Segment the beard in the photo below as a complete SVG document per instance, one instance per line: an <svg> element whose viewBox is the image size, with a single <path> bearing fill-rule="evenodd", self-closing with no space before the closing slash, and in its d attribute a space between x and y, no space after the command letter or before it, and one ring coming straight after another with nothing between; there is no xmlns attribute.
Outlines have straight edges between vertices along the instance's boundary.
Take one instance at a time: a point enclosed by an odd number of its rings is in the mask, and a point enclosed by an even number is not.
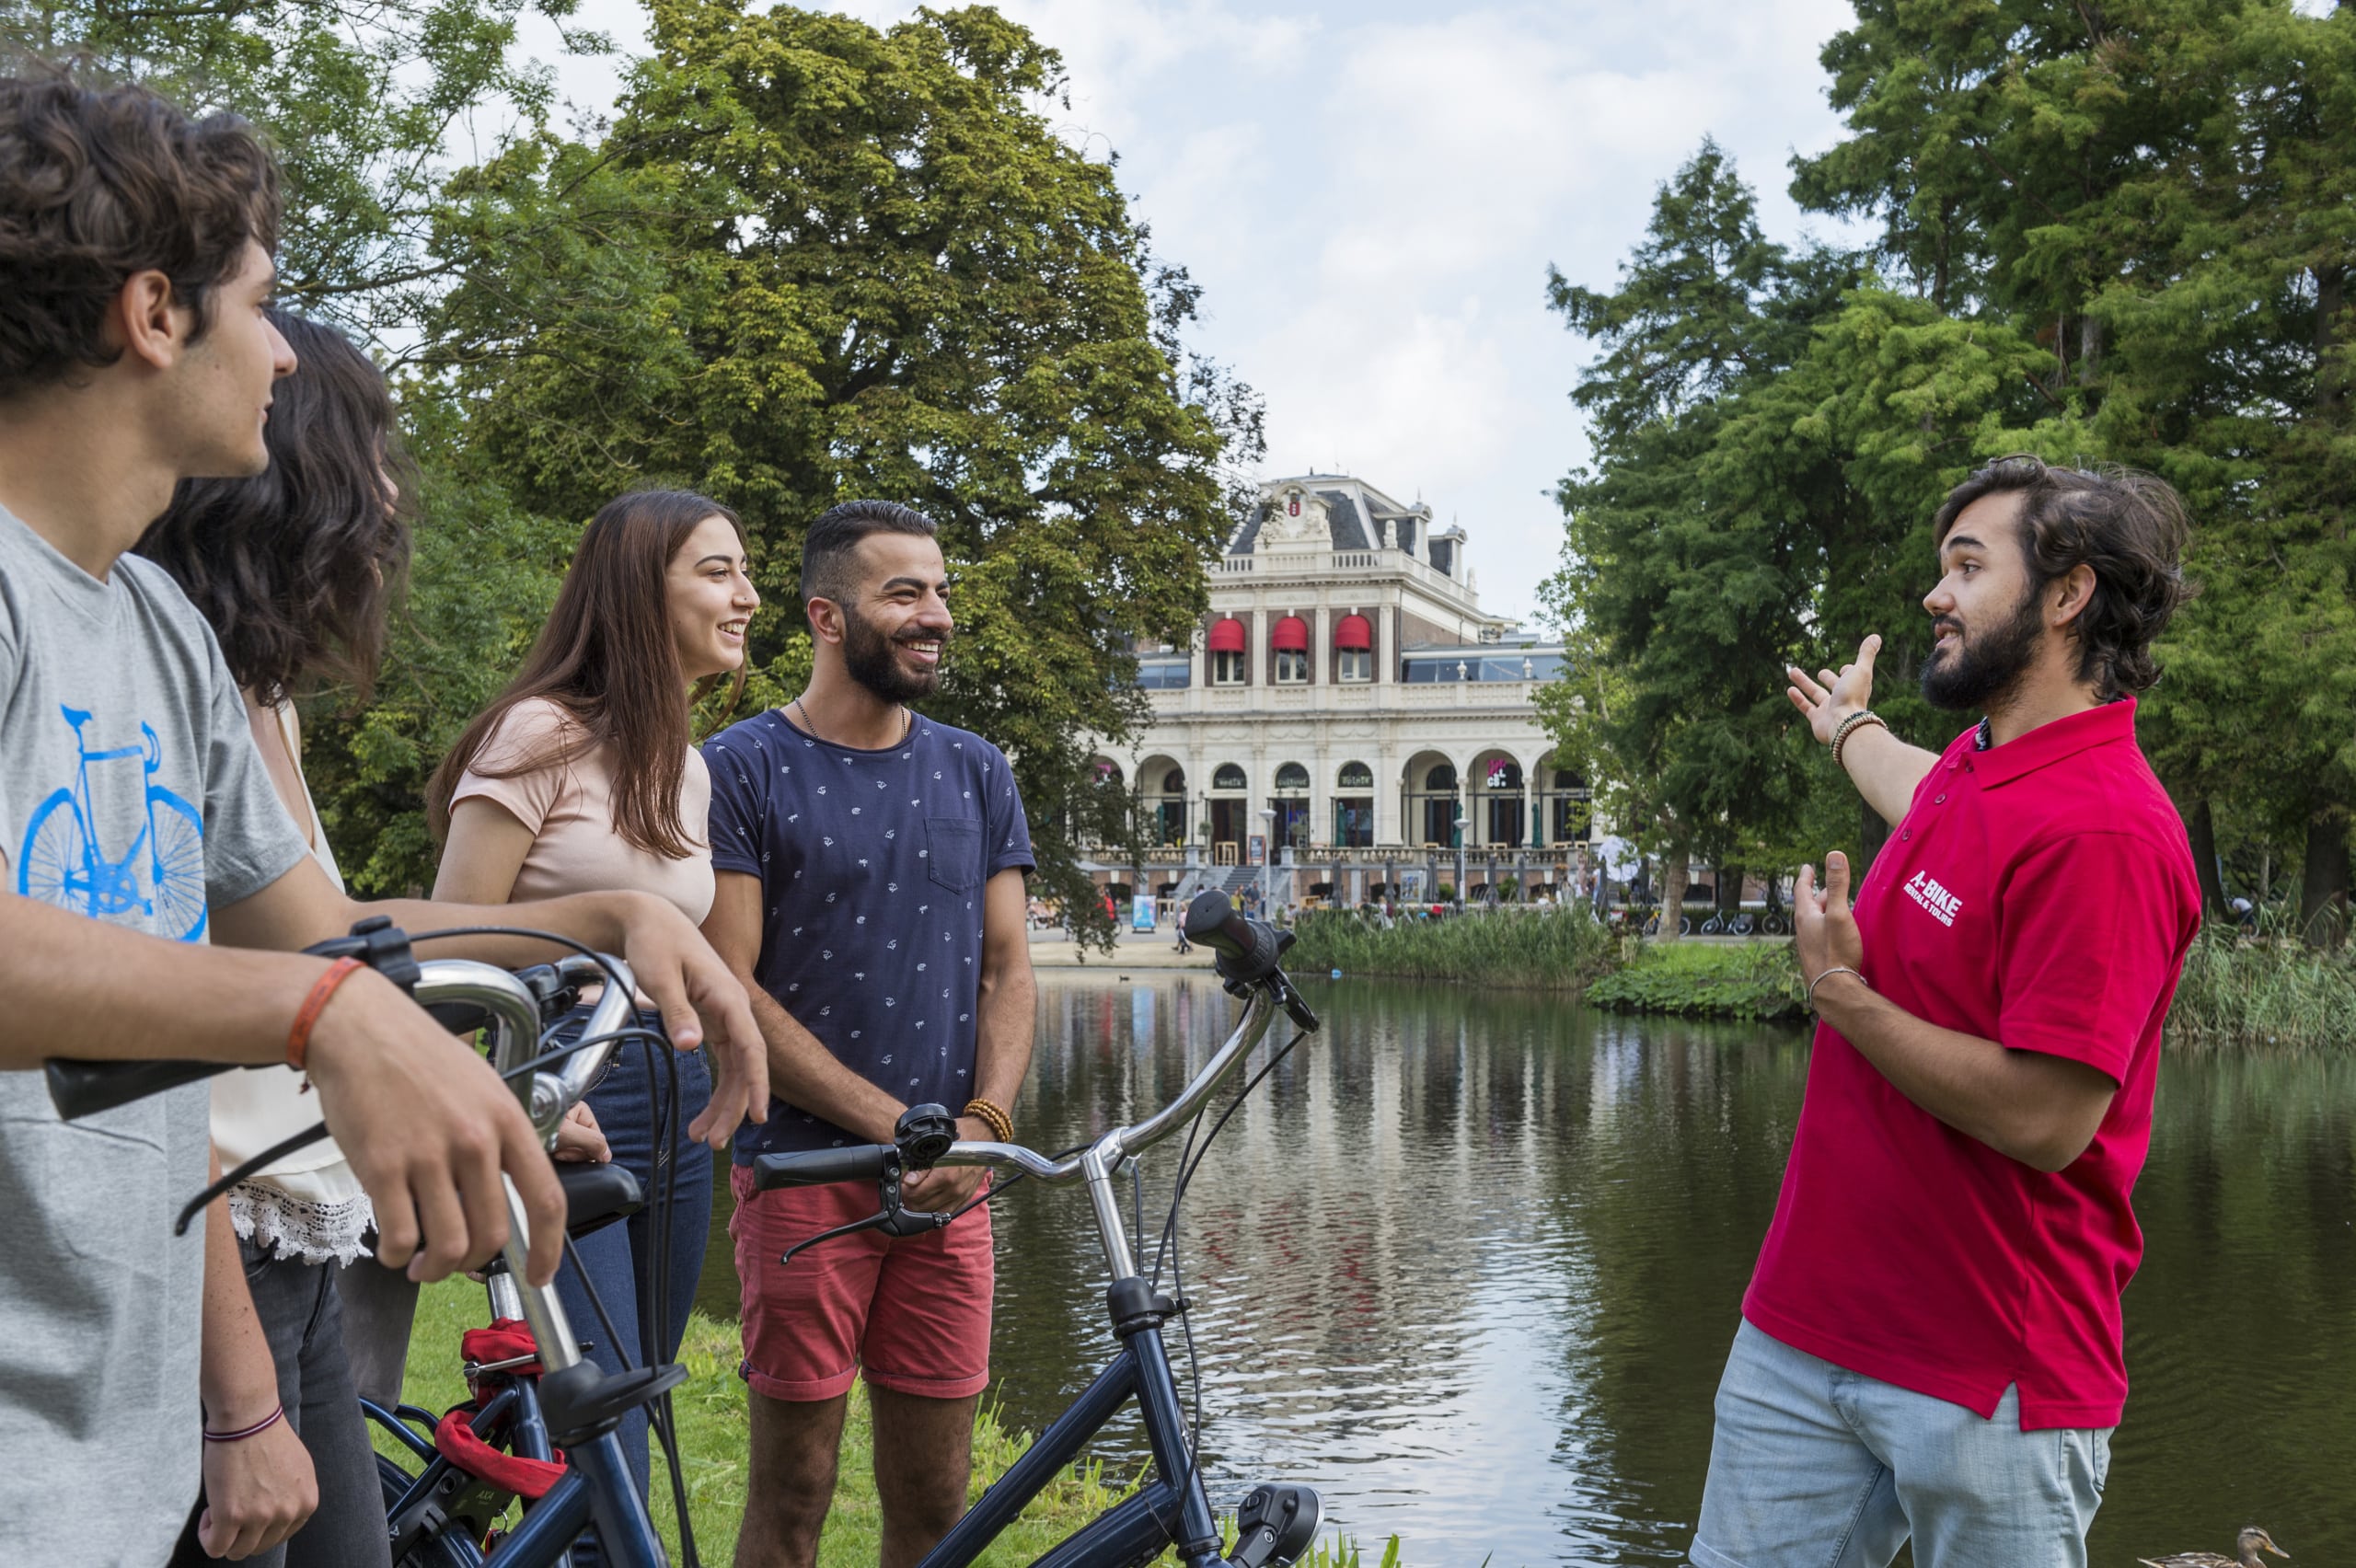
<svg viewBox="0 0 2356 1568"><path fill-rule="evenodd" d="M1935 648L1921 672L1921 688L1926 702L1944 710L1985 710L2001 703L2018 686L2037 653L2044 631L2040 586L2030 588L2007 619L1976 638L1967 633L1943 649Z"/></svg>
<svg viewBox="0 0 2356 1568"><path fill-rule="evenodd" d="M842 610L845 626L843 653L847 673L862 687L884 702L907 704L928 698L937 692L941 680L940 663L911 674L897 659L894 640L846 605ZM938 641L945 655L949 640L948 633L927 632L905 640Z"/></svg>

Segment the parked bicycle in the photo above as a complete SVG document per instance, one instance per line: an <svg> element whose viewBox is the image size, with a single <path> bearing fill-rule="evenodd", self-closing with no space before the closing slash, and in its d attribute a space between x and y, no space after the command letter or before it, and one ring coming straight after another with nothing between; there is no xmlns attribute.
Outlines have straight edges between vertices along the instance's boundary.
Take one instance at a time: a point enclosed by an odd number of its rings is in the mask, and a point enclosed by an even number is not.
<svg viewBox="0 0 2356 1568"><path fill-rule="evenodd" d="M1108 1264L1107 1310L1121 1350L918 1567L966 1568L1132 1398L1141 1406L1155 1468L1150 1481L1038 1560L1035 1568L1138 1568L1173 1547L1185 1568L1287 1568L1314 1539L1322 1511L1316 1492L1300 1484L1262 1483L1243 1499L1231 1551L1224 1545L1197 1461L1199 1448L1163 1343L1163 1325L1188 1313L1178 1270L1177 1221L1186 1188L1232 1111L1319 1022L1282 971L1279 957L1293 939L1237 913L1220 894L1207 891L1187 908L1186 935L1217 955L1216 973L1245 1007L1235 1030L1178 1097L1154 1116L1054 1158L1015 1145L957 1142L945 1108L916 1106L903 1117L893 1144L761 1157L755 1169L762 1187L875 1181L879 1212L833 1235L868 1228L911 1235L957 1217L906 1209L900 1196L906 1173L937 1164L989 1166L1011 1174L981 1203L1028 1181L1086 1184ZM673 1365L605 1373L583 1357L575 1331L552 1290L529 1286L519 1272L530 1240L522 1205L509 1185L510 1242L485 1274L491 1323L464 1337L471 1401L441 1414L410 1405L364 1409L410 1453L415 1467L380 1457L395 1562L401 1568L566 1568L573 1541L592 1530L606 1562L623 1568L667 1568L668 1557L624 1461L616 1429L629 1409L663 1406L687 1372ZM406 938L377 918L319 951L371 962L455 1030L487 1033L495 1063L516 1085L545 1143L633 1025L629 969L597 954L513 973L468 961L413 962ZM1141 1274L1122 1219L1115 1180L1137 1156L1184 1128L1189 1132L1151 1274ZM78 1116L223 1069L207 1063L52 1064L49 1080L62 1114ZM573 1235L624 1217L643 1200L634 1177L618 1166L561 1166ZM1299 1028L1204 1132L1209 1101L1241 1069L1281 1012ZM577 1043L556 1045L549 1031L585 982L606 986ZM666 1417L653 1421L672 1461L675 1500L684 1503ZM682 1505L683 1557L696 1562ZM1159 1277L1165 1258L1172 1268L1169 1293ZM521 1522L501 1528L520 1499Z"/></svg>

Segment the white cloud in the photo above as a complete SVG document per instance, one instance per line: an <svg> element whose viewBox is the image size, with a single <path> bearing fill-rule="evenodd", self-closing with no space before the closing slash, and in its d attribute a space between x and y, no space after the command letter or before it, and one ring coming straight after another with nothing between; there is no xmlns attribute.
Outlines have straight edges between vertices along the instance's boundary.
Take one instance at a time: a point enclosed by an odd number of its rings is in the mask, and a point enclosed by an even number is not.
<svg viewBox="0 0 2356 1568"><path fill-rule="evenodd" d="M1796 240L1804 224L1784 191L1792 150L1819 151L1838 134L1817 52L1854 16L1845 0L1592 0L1574 5L1230 4L1218 0L1001 0L1001 8L1063 52L1071 104L1045 110L1074 143L1121 154L1122 182L1164 259L1188 266L1206 290L1198 343L1268 397L1271 473L1343 467L1464 522L1490 608L1527 616L1561 546L1551 487L1587 450L1567 396L1586 351L1545 307L1542 279L1549 261L1579 282L1607 285L1647 219L1655 188L1711 133L1759 190L1770 232ZM624 36L625 0L588 0L588 22ZM841 8L884 25L914 6L865 0Z"/></svg>

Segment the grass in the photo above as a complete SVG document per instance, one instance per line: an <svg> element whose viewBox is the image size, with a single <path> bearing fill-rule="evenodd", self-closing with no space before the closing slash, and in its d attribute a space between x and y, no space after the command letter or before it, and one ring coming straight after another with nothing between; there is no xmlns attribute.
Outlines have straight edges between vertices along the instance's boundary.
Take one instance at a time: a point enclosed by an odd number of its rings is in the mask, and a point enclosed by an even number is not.
<svg viewBox="0 0 2356 1568"><path fill-rule="evenodd" d="M1339 969L1345 974L1461 980L1510 987L1577 990L1603 974L1613 963L1613 940L1583 906L1548 911L1509 908L1436 919L1399 919L1389 931L1356 911L1310 911L1296 925L1299 940L1285 959L1288 969L1302 975Z"/></svg>
<svg viewBox="0 0 2356 1568"><path fill-rule="evenodd" d="M1737 945L1631 940L1627 945L1634 950L1624 963L1588 986L1585 994L1589 1003L1611 1010L1721 1017L1753 1020L1796 1019L1805 1015L1805 993L1792 943L1768 940Z"/></svg>
<svg viewBox="0 0 2356 1568"><path fill-rule="evenodd" d="M2356 943L2333 952L2313 950L2286 936L2250 940L2218 934L2200 937L2189 953L2166 1026L2169 1043L2196 1051L2246 1047L2300 1052L2356 1047Z"/></svg>
<svg viewBox="0 0 2356 1568"><path fill-rule="evenodd" d="M744 1508L748 1426L745 1387L734 1373L739 1355L736 1328L698 1313L690 1319L680 1358L689 1369L689 1380L674 1393L681 1460L699 1557L713 1568L731 1562ZM439 1412L467 1397L457 1355L460 1332L488 1321L483 1287L458 1278L422 1290L404 1380L404 1399ZM1128 1493L1139 1477L1107 1474L1100 1461L1084 1460L1056 1479L977 1561L987 1568L1011 1568L1029 1562ZM819 1568L872 1568L879 1557L880 1511L872 1478L872 1439L863 1387L854 1389L843 1435L839 1481L820 1545ZM974 1497L1012 1464L1028 1446L1028 1435L1007 1428L987 1401L977 1420L974 1442ZM675 1561L678 1559L677 1533L665 1468L657 1448L654 1468L654 1516ZM1345 1539L1328 1539L1299 1561L1309 1568L1361 1568L1358 1548ZM1399 1568L1399 1545L1392 1539L1379 1568ZM377 1435L378 1450L408 1458L390 1438Z"/></svg>

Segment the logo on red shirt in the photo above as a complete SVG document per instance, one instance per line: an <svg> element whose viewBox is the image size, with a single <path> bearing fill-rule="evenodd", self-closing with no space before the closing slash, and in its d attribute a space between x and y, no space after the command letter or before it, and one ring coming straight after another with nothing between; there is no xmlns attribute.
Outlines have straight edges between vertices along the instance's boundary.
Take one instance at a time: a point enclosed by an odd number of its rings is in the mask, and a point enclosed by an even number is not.
<svg viewBox="0 0 2356 1568"><path fill-rule="evenodd" d="M1924 872L1918 870L1905 885L1906 894L1945 926L1952 927L1963 901Z"/></svg>

